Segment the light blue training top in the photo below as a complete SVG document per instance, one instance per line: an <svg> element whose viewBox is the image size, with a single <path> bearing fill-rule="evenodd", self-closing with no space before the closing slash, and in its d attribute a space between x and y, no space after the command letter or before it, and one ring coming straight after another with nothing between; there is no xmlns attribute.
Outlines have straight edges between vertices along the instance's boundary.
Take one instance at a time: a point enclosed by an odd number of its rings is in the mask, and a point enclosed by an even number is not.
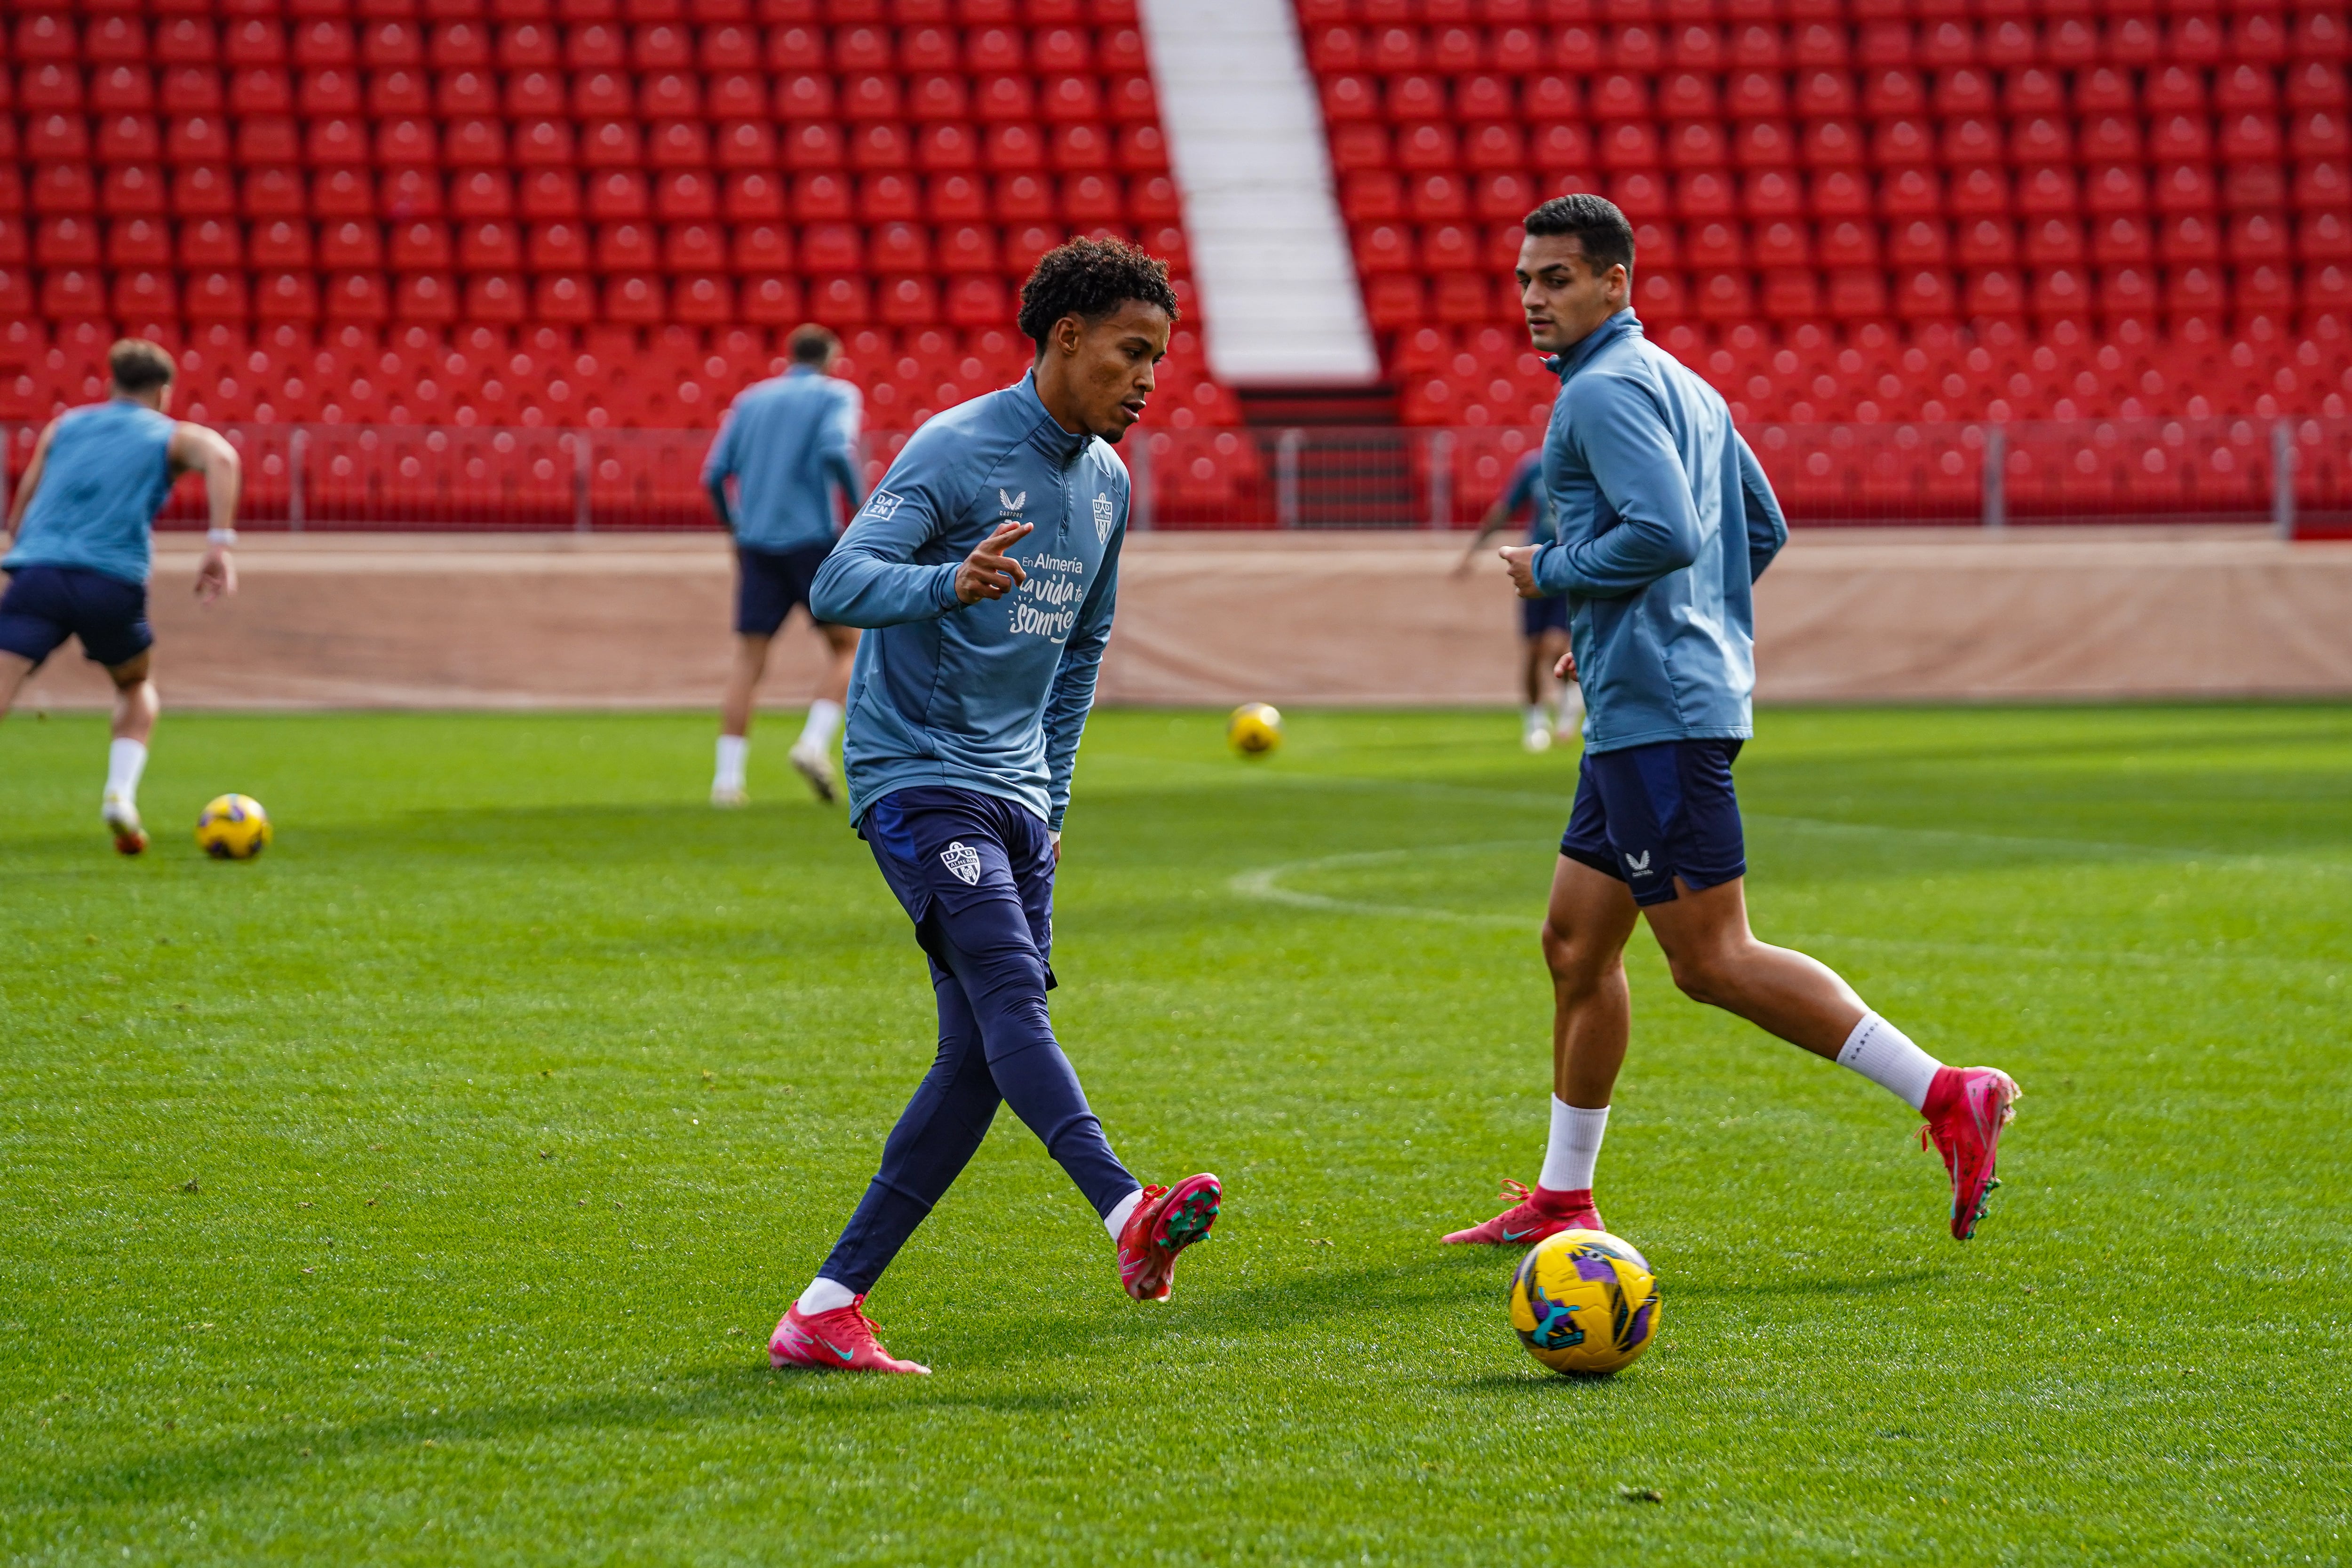
<svg viewBox="0 0 2352 1568"><path fill-rule="evenodd" d="M1620 311L1551 364L1562 384L1546 436L1544 469L1559 528L1559 542L1539 548L1532 565L1538 588L1569 595L1571 642L1587 705L1583 736L1593 753L1675 740L1748 737L1752 732L1753 584L1787 540L1787 523L1759 462L1734 428L1725 401L1711 386L1647 339L1632 310Z"/></svg>
<svg viewBox="0 0 2352 1568"><path fill-rule="evenodd" d="M1544 485L1542 469L1543 451L1540 446L1519 459L1501 501L1507 519L1527 510L1531 515L1528 541L1531 545L1553 542L1557 537L1557 528L1550 497Z"/></svg>
<svg viewBox="0 0 2352 1568"><path fill-rule="evenodd" d="M836 531L833 492L838 487L853 512L862 500L856 458L862 403L856 386L803 365L755 384L736 397L708 455L702 479L740 545L775 552L832 542ZM731 476L738 484L731 503L724 493L724 481Z"/></svg>
<svg viewBox="0 0 2352 1568"><path fill-rule="evenodd" d="M1108 443L1062 429L1028 378L936 416L915 433L816 574L810 606L818 621L873 629L861 639L849 690L844 749L853 824L876 799L914 784L955 786L1018 802L1058 831L1069 800L1072 770L1114 613L1118 563L1129 507L1129 474ZM961 605L953 588L958 566L1002 521L1030 521L1035 530L1011 549L1028 581L1002 598Z"/></svg>
<svg viewBox="0 0 2352 1568"><path fill-rule="evenodd" d="M168 447L176 422L154 409L120 398L69 410L58 417L15 543L0 568L47 566L80 568L134 584L146 584L152 572L152 524L173 486Z"/></svg>

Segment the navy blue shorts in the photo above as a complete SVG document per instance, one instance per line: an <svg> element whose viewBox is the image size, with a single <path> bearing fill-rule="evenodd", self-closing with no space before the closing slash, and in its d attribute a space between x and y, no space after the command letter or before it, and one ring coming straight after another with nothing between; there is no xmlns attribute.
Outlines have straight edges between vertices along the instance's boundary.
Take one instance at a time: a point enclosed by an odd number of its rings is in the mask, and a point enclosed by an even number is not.
<svg viewBox="0 0 2352 1568"><path fill-rule="evenodd" d="M739 582L735 630L740 635L774 636L795 605L806 605L814 576L833 547L829 541L777 552L738 545Z"/></svg>
<svg viewBox="0 0 2352 1568"><path fill-rule="evenodd" d="M1554 595L1542 598L1520 600L1524 638L1534 640L1549 629L1566 633L1570 623L1566 595Z"/></svg>
<svg viewBox="0 0 2352 1568"><path fill-rule="evenodd" d="M108 668L122 665L152 647L154 638L147 616L147 587L82 568L31 565L16 569L0 600L0 648L40 664L69 637L78 637L88 658Z"/></svg>
<svg viewBox="0 0 2352 1568"><path fill-rule="evenodd" d="M948 926L988 901L1016 902L1045 968L1046 989L1056 986L1050 964L1053 888L1055 864L1050 835L1044 821L1013 801L973 791L943 786L915 786L893 792L871 804L856 829L873 849L877 866L916 927L918 939L942 976L947 970L939 943Z"/></svg>
<svg viewBox="0 0 2352 1568"><path fill-rule="evenodd" d="M1626 883L1639 906L1675 900L1676 876L1695 892L1742 877L1745 872L1744 837L1730 769L1744 742L1738 740L1695 740L1662 742L1583 756L1570 819L1560 843L1560 854Z"/></svg>

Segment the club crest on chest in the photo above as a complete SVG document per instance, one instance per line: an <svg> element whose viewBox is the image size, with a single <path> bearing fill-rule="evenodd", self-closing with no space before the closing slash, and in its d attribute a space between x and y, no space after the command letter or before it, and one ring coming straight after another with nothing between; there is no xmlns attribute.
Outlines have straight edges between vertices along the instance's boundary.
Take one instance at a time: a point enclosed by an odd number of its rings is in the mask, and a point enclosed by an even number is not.
<svg viewBox="0 0 2352 1568"><path fill-rule="evenodd" d="M1097 534L1098 543L1105 543L1115 521L1115 509L1112 500L1106 494L1097 494L1092 502L1094 520Z"/></svg>

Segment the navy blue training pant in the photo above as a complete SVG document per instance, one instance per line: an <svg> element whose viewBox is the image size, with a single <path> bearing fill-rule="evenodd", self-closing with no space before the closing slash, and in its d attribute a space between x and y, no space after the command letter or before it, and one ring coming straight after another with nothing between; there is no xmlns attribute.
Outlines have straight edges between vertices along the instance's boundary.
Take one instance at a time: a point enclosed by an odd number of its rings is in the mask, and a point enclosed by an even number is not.
<svg viewBox="0 0 2352 1568"><path fill-rule="evenodd" d="M1139 1186L1114 1154L1051 1027L1045 993L1055 983L1049 965L1054 855L1045 824L1017 803L970 791L929 785L898 791L871 805L859 826L889 884L915 922L918 940L929 956L940 1021L937 1058L887 1140L879 1170L819 1274L861 1294L866 1292L978 1150L1001 1100L1010 1104L1101 1215Z"/></svg>

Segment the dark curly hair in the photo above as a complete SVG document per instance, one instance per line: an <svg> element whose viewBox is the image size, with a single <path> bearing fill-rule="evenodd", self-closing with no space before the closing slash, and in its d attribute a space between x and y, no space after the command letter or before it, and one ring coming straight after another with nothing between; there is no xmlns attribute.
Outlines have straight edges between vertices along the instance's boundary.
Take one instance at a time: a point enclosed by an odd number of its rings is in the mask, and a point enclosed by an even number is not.
<svg viewBox="0 0 2352 1568"><path fill-rule="evenodd" d="M1041 347L1056 321L1074 314L1088 321L1099 321L1129 300L1160 307L1174 321L1179 315L1177 298L1169 280L1166 265L1136 247L1118 240L1076 237L1042 256L1022 289L1018 329Z"/></svg>

